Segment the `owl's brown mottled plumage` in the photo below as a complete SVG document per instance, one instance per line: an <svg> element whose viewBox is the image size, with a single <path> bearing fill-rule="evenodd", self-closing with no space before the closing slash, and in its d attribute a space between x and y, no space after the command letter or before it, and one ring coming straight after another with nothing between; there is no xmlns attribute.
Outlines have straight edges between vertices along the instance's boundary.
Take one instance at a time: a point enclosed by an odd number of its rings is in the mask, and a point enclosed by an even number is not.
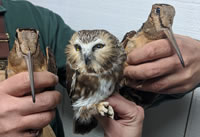
<svg viewBox="0 0 200 137"><path fill-rule="evenodd" d="M111 106L109 106L108 102L103 101L110 96L113 92L118 91L118 86L123 74L123 64L126 58L124 50L121 46L117 38L106 30L82 30L75 33L70 40L70 44L66 46L67 64L67 88L69 95L71 99L74 112L75 128L75 133L83 134L88 132L94 128L97 124L97 121L94 116L99 114L102 115L106 115L113 118L113 111Z"/></svg>

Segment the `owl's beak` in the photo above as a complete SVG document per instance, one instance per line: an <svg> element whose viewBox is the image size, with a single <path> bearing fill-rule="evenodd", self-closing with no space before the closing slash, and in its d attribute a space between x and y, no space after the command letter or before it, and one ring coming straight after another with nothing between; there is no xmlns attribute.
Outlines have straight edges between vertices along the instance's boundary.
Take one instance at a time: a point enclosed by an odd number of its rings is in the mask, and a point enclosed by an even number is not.
<svg viewBox="0 0 200 137"><path fill-rule="evenodd" d="M168 27L170 28L166 28L165 27L164 32L172 45L174 48L176 52L176 54L177 54L180 61L183 67L185 67L185 64L180 50L177 43L172 30L171 26Z"/></svg>
<svg viewBox="0 0 200 137"><path fill-rule="evenodd" d="M91 61L91 57L87 55L84 55L85 63L87 66Z"/></svg>
<svg viewBox="0 0 200 137"><path fill-rule="evenodd" d="M34 83L33 68L31 56L31 52L29 51L27 55L24 55L28 69L30 82L31 88L32 98L34 104L35 102L35 94Z"/></svg>

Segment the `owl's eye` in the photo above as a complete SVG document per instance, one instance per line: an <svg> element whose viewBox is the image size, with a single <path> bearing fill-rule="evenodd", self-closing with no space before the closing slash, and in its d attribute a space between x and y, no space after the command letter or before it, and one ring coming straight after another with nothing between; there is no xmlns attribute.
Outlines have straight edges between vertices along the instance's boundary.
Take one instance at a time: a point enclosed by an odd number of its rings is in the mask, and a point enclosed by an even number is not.
<svg viewBox="0 0 200 137"><path fill-rule="evenodd" d="M97 44L96 46L95 44L96 48L102 48L106 45L102 44Z"/></svg>
<svg viewBox="0 0 200 137"><path fill-rule="evenodd" d="M156 8L155 10L156 14L160 15L160 8Z"/></svg>
<svg viewBox="0 0 200 137"><path fill-rule="evenodd" d="M94 52L96 49L100 49L104 47L105 45L100 43L98 44L96 44L92 49Z"/></svg>
<svg viewBox="0 0 200 137"><path fill-rule="evenodd" d="M76 51L80 51L81 50L81 46L79 44L75 44L74 46L76 50Z"/></svg>

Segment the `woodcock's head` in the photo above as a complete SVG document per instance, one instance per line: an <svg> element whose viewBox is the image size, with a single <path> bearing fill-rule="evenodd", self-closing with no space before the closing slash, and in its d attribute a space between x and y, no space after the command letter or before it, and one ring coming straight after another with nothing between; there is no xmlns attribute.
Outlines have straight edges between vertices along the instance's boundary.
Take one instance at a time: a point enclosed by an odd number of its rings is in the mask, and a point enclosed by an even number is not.
<svg viewBox="0 0 200 137"><path fill-rule="evenodd" d="M159 30L165 28L170 28L172 26L174 17L175 15L175 10L173 6L165 4L154 4L152 7L151 14L150 16L155 24L156 29Z"/></svg>
<svg viewBox="0 0 200 137"><path fill-rule="evenodd" d="M145 33L148 34L151 39L160 39L164 37L164 32L162 32L166 29L171 29L173 22L173 21L175 14L175 10L173 6L166 4L154 4L152 7L150 14L147 21L144 24L143 28L142 28Z"/></svg>
<svg viewBox="0 0 200 137"><path fill-rule="evenodd" d="M164 38L168 38L174 48L175 49L181 63L184 68L185 66L184 61L180 51L179 49L173 33L172 28L173 21L175 14L175 9L173 6L166 4L154 4L152 7L152 9L147 21L144 24L142 28L142 29L146 36L147 37L152 40L162 39Z"/></svg>
<svg viewBox="0 0 200 137"><path fill-rule="evenodd" d="M32 55L36 53L36 52L39 47L38 47L39 31L38 31L34 29L17 29L16 32L16 38L15 42L17 54L27 55L29 51L31 54Z"/></svg>
<svg viewBox="0 0 200 137"><path fill-rule="evenodd" d="M66 46L67 61L73 69L80 71L78 72L87 73L91 73L89 72L96 73L100 73L105 71L113 67L114 63L112 62L116 62L120 53L119 46L119 40L113 35L107 31L105 30L82 30L80 31L75 33L72 37L70 41L70 44Z"/></svg>

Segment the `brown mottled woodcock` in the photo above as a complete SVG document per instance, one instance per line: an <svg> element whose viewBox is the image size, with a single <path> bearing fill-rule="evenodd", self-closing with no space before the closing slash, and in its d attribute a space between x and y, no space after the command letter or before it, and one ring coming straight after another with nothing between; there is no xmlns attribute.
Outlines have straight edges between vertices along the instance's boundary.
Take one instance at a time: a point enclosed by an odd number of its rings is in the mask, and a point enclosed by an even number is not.
<svg viewBox="0 0 200 137"><path fill-rule="evenodd" d="M16 32L16 39L15 39L13 47L9 53L7 71L7 76L9 77L21 72L28 71L31 83L31 87L32 93L33 102L35 102L35 98L34 81L33 72L48 71L49 71L55 74L57 73L57 70L54 56L49 47L46 48L46 56L44 56L40 48L39 39L39 31L35 29L17 29Z"/></svg>
<svg viewBox="0 0 200 137"><path fill-rule="evenodd" d="M147 20L137 32L135 31L128 32L124 37L124 38L121 43L124 47L127 54L129 53L136 48L139 48L152 41L160 39L168 38L171 44L174 48L178 56L183 67L185 67L183 58L179 49L173 33L172 31L172 27L173 21L175 14L175 9L173 6L166 4L154 4L152 7L151 12ZM147 92L137 91L134 89L125 86L121 89L120 93L129 99L133 100L134 101L140 105L144 107L147 107L151 105L159 96L159 94L151 93ZM125 62L125 66L127 65Z"/></svg>

